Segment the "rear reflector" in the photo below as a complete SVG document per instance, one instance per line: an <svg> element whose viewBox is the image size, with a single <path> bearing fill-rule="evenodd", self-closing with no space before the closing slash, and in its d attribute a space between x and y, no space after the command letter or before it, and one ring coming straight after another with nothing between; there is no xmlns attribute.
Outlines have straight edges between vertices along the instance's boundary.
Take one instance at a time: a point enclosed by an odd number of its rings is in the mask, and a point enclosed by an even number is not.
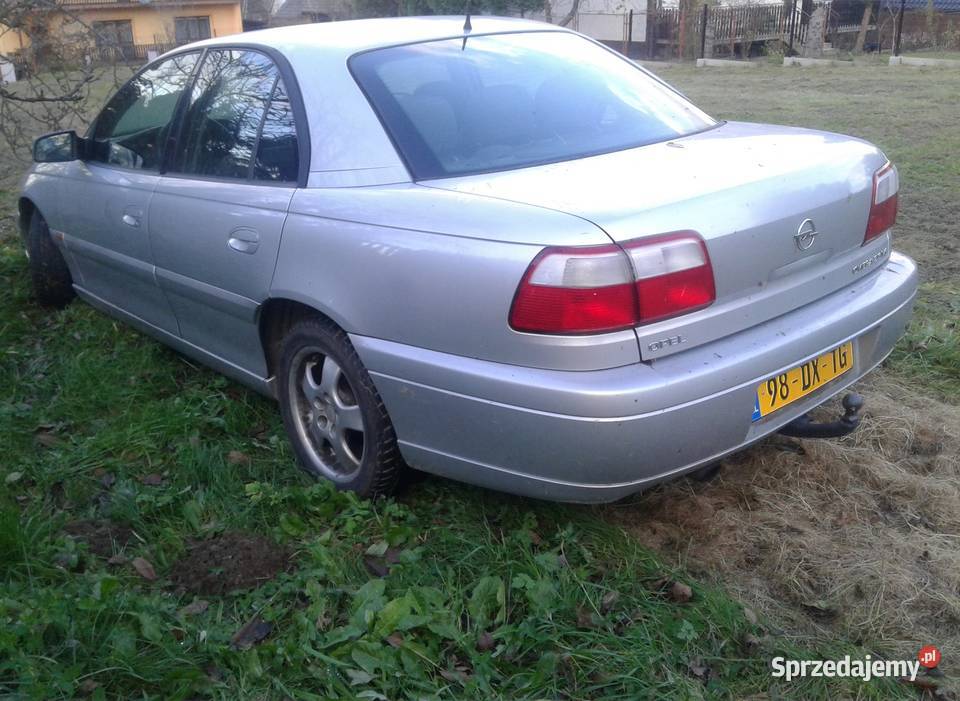
<svg viewBox="0 0 960 701"><path fill-rule="evenodd" d="M709 305L715 298L713 273L706 247L699 235L693 232L680 232L630 242L621 247L614 245L607 246L545 249L532 262L518 288L510 314L510 324L515 330L535 333L568 334L599 333L619 330L689 312Z"/></svg>
<svg viewBox="0 0 960 701"><path fill-rule="evenodd" d="M896 221L898 202L899 179L897 169L889 162L874 174L871 207L864 239L865 243L891 229Z"/></svg>

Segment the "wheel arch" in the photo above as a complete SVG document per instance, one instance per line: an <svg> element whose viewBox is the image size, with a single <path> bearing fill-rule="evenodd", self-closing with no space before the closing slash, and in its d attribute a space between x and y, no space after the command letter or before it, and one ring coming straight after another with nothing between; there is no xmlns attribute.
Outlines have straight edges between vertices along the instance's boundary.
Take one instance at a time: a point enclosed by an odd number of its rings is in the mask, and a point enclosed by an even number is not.
<svg viewBox="0 0 960 701"><path fill-rule="evenodd" d="M26 196L21 196L18 200L18 224L21 235L25 236L28 230L33 214L39 210L33 200Z"/></svg>
<svg viewBox="0 0 960 701"><path fill-rule="evenodd" d="M280 344L286 331L303 318L313 317L325 319L346 332L343 322L332 314L327 313L311 300L294 296L278 296L268 298L260 307L258 313L258 329L267 369L267 377L275 376L276 367L279 356Z"/></svg>

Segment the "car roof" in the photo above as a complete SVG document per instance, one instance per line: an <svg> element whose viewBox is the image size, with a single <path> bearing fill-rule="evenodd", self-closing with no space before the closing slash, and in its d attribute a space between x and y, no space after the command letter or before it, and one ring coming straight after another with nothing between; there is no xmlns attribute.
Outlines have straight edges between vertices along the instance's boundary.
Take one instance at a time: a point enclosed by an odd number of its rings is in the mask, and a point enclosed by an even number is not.
<svg viewBox="0 0 960 701"><path fill-rule="evenodd" d="M305 125L309 129L310 157L308 187L342 187L410 183L411 177L366 98L349 71L348 58L361 51L410 43L462 37L465 15L453 16L411 17L359 20L279 27L210 39L178 48L176 52L217 46L261 48L284 56L291 69L302 99ZM553 31L571 33L563 27L523 19L471 16L471 36L505 33Z"/></svg>
<svg viewBox="0 0 960 701"><path fill-rule="evenodd" d="M465 15L450 16L397 17L305 24L272 28L204 40L190 46L215 46L241 43L260 45L278 50L283 53L300 52L306 49L329 55L336 54L347 56L361 51L394 45L463 36ZM471 16L471 35L524 31L564 30L558 26L524 19L483 16Z"/></svg>

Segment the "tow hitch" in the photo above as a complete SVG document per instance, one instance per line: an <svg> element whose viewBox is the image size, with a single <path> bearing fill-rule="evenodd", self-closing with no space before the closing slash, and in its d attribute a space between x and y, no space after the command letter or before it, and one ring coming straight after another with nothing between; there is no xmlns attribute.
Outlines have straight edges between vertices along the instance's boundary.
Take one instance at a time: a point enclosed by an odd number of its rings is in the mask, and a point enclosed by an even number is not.
<svg viewBox="0 0 960 701"><path fill-rule="evenodd" d="M823 423L815 423L808 414L800 416L784 426L778 431L783 435L802 438L834 438L846 435L854 431L859 425L861 417L859 413L865 403L862 396L856 393L849 393L842 399L842 405L845 411L844 415L835 421Z"/></svg>

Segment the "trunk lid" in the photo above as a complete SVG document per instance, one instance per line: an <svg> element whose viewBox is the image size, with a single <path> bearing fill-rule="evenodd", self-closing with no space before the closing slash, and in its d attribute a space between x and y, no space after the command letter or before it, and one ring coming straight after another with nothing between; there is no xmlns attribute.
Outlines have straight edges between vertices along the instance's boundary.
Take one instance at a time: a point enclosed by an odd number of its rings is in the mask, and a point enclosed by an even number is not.
<svg viewBox="0 0 960 701"><path fill-rule="evenodd" d="M717 298L710 308L636 328L643 359L659 358L740 331L809 303L847 285L872 270L889 254L889 236L881 236L862 247L870 205L873 175L887 160L875 146L850 137L795 128L728 122L709 131L668 142L578 160L497 173L424 182L428 186L536 205L577 215L599 226L617 243L680 230L694 230L704 237L714 270Z"/></svg>

